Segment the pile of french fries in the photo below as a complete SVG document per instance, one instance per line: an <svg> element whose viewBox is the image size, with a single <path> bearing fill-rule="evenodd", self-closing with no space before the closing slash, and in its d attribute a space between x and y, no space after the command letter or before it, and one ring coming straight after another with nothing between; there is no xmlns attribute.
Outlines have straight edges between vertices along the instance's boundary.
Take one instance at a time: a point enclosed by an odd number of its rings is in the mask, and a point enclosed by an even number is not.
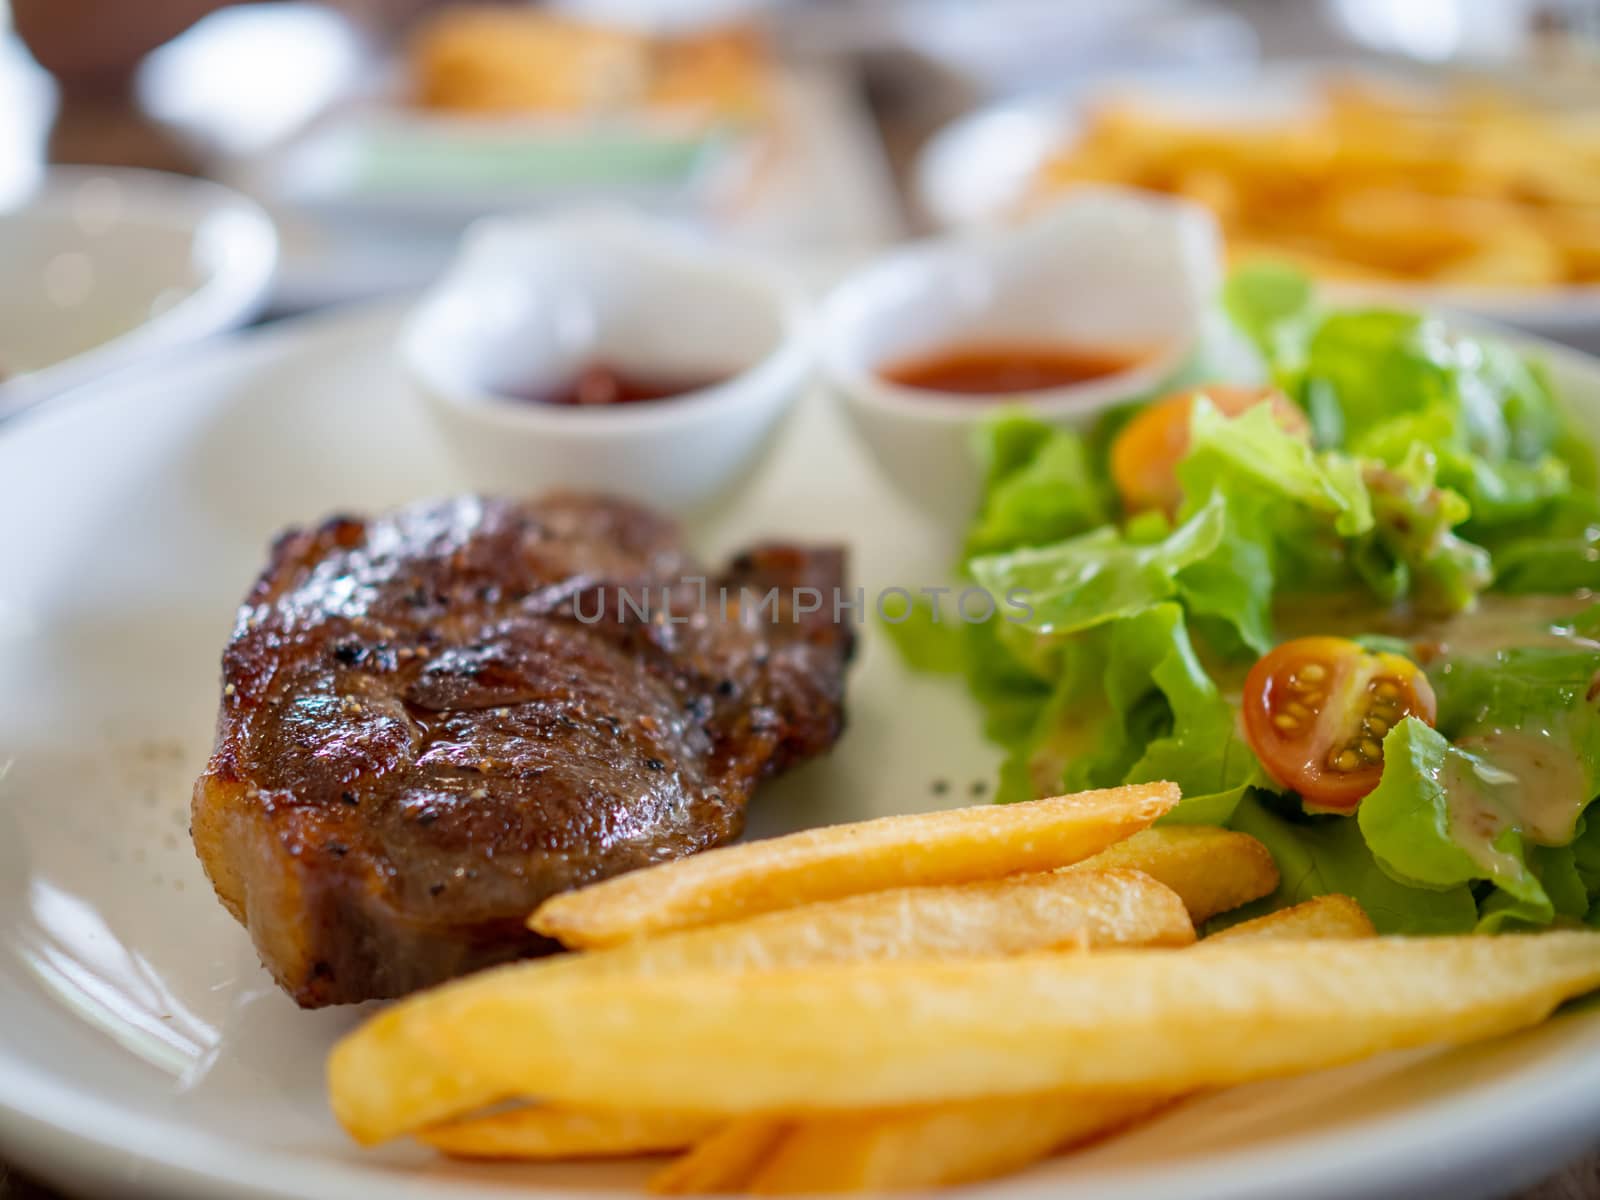
<svg viewBox="0 0 1600 1200"><path fill-rule="evenodd" d="M1333 280L1422 282L1468 288L1538 288L1600 281L1600 133L1586 113L1539 107L1504 91L1464 86L1421 95L1356 79L1328 83L1317 108L1290 119L1222 124L1158 109L1134 95L1115 99L1091 114L1082 132L1044 164L1036 177L1032 203L1084 182L1121 184L1183 196L1205 205L1219 216L1234 258L1273 257Z"/></svg>
<svg viewBox="0 0 1600 1200"><path fill-rule="evenodd" d="M471 4L443 8L419 28L410 46L409 65L416 98L421 107L480 117L531 116L620 116L671 115L682 119L754 120L767 114L772 66L763 43L753 30L737 26L655 35L628 28L579 21L533 7Z"/></svg>
<svg viewBox="0 0 1600 1200"><path fill-rule="evenodd" d="M1198 924L1276 890L1279 875L1264 846L1244 834L1209 827L1151 826L1180 799L1172 784L1149 784L1028 802L880 819L715 850L550 899L529 922L578 952L494 969L418 994L385 1010L336 1046L328 1064L332 1109L363 1144L411 1135L451 1156L544 1161L677 1153L651 1180L658 1193L786 1193L910 1189L973 1181L1013 1171L1136 1122L1197 1091L1322 1068L1395 1048L1486 1038L1541 1021L1559 1002L1600 985L1600 932L1492 938L1381 939L1355 901L1332 894L1228 928L1196 944Z"/></svg>

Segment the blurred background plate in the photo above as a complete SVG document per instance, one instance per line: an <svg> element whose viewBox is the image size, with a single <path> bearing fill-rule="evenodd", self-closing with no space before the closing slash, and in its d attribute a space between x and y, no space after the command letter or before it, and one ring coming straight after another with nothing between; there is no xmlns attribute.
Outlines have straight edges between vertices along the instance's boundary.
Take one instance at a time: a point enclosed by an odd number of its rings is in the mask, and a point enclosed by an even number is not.
<svg viewBox="0 0 1600 1200"><path fill-rule="evenodd" d="M86 167L56 167L0 213L0 262L5 263L5 288L0 293L0 419L135 361L247 322L267 297L278 252L273 223L254 202L220 185L147 171Z"/></svg>
<svg viewBox="0 0 1600 1200"><path fill-rule="evenodd" d="M834 256L857 254L895 238L901 227L898 199L873 126L849 72L838 61L779 53L770 5L752 0L701 0L668 8L620 0L561 4L458 12L442 4L400 44L386 43L326 7L306 4L251 5L219 10L146 59L137 76L141 107L180 136L204 169L257 198L280 225L284 259L271 306L279 314L419 286L438 274L465 225L486 215L626 204L759 248L814 249ZM278 65L293 60L302 80L286 99Z"/></svg>
<svg viewBox="0 0 1600 1200"><path fill-rule="evenodd" d="M902 223L893 181L868 115L846 79L835 69L816 65L781 69L773 79L773 132L762 142L647 143L619 128L613 150L631 138L633 152L679 159L685 169L673 185L644 188L572 184L570 174L561 186L484 189L454 194L402 189L374 195L319 190L305 170L339 170L339 165L306 161L340 154L338 126L316 130L252 165L238 164L237 182L257 195L279 223L285 252L272 306L292 311L417 287L434 277L449 259L460 233L472 219L501 212L553 211L572 207L629 203L756 250L810 250L834 260L852 258L894 239ZM412 122L371 114L369 127L401 140L458 135L454 122L433 118ZM468 130L469 152L484 149L483 141L515 134ZM447 156L464 152L459 138L441 148ZM560 158L562 151L545 142L543 153ZM606 152L589 142L586 156Z"/></svg>
<svg viewBox="0 0 1600 1200"><path fill-rule="evenodd" d="M1248 62L1258 57L1258 39L1251 21L1219 4L1180 0L999 0L881 0L877 2L795 5L779 10L780 34L787 44L800 45L812 54L912 55L979 94L1001 97L1058 85L1063 79L1098 74L1111 70L1153 69Z"/></svg>
<svg viewBox="0 0 1600 1200"><path fill-rule="evenodd" d="M1356 83L1427 104L1446 93L1527 101L1585 142L1600 145L1600 92L1592 75L1556 72L1546 75L1512 67L1442 67L1392 61L1329 59L1185 70L1114 73L984 107L950 123L927 142L913 167L912 190L919 213L939 229L980 227L1011 221L1046 194L1041 177L1054 159L1070 159L1069 149L1104 105L1121 104L1189 126L1236 132L1268 130L1316 114L1329 85ZM1600 344L1600 284L1505 285L1494 282L1363 277L1359 266L1330 259L1329 287L1342 299L1369 299L1449 309L1510 323L1530 331L1591 348ZM1553 166L1575 182L1593 170L1575 153L1570 162ZM1595 222L1600 209L1575 205L1579 220ZM1519 134L1508 117L1503 137L1514 140ZM1251 248L1270 256L1270 243Z"/></svg>

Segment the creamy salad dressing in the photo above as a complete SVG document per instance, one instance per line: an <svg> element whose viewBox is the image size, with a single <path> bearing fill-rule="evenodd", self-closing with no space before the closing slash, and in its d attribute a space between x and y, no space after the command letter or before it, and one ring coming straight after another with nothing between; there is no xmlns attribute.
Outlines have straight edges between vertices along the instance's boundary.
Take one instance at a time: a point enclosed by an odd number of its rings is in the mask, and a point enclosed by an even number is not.
<svg viewBox="0 0 1600 1200"><path fill-rule="evenodd" d="M1566 622L1596 603L1597 597L1589 592L1569 595L1481 596L1473 610L1444 618L1429 618L1404 608L1378 609L1358 593L1328 597L1313 595L1285 597L1277 606L1273 616L1282 640L1315 635L1341 636L1382 635L1411 642L1426 658L1448 654L1471 656L1484 655L1512 647L1571 647L1586 645L1600 651L1600 642L1577 635Z"/></svg>
<svg viewBox="0 0 1600 1200"><path fill-rule="evenodd" d="M1437 775L1445 797L1450 837L1490 874L1522 872L1520 859L1495 844L1507 831L1515 831L1530 843L1555 846L1571 843L1579 816L1592 799L1596 781L1590 781L1565 729L1540 727L1493 728L1456 739L1455 744L1463 753L1450 755ZM1323 634L1348 637L1376 634L1408 641L1425 662L1445 656L1482 657L1515 647L1590 648L1596 651L1597 682L1600 678L1600 642L1576 633L1570 620L1597 602L1594 595L1585 593L1563 596L1482 596L1475 610L1445 618L1425 618L1404 610L1377 610L1360 595L1291 597L1281 602L1274 616L1282 639Z"/></svg>
<svg viewBox="0 0 1600 1200"><path fill-rule="evenodd" d="M1479 773L1490 772L1483 782L1508 792L1517 828L1532 842L1551 846L1568 844L1574 838L1576 823L1584 807L1592 799L1591 784L1569 739L1556 731L1541 729L1535 731L1495 729L1487 733L1458 739L1457 745L1481 757L1485 762Z"/></svg>
<svg viewBox="0 0 1600 1200"><path fill-rule="evenodd" d="M1592 648L1600 655L1600 642L1577 634L1567 622L1600 601L1600 597L1586 592L1568 595L1481 596L1475 610L1445 618L1425 618L1402 607L1382 609L1360 594L1296 595L1283 598L1274 606L1273 621L1279 642L1319 635L1352 638L1374 634L1411 643L1424 663L1447 654L1481 656L1513 647ZM1248 664L1219 661L1201 650L1201 660L1226 700L1238 709Z"/></svg>
<svg viewBox="0 0 1600 1200"><path fill-rule="evenodd" d="M1439 779L1445 795L1451 838L1488 871L1520 873L1518 859L1496 847L1495 842L1509 828L1532 843L1554 846L1571 843L1578 819L1591 797L1592 784L1567 738L1556 730L1496 729L1456 740L1457 747L1467 753L1449 756Z"/></svg>

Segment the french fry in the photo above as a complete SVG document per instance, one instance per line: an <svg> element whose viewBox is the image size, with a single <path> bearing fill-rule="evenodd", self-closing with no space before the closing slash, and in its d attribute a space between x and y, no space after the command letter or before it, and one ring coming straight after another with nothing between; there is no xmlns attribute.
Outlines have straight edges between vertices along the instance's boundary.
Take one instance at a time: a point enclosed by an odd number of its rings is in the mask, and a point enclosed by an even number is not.
<svg viewBox="0 0 1600 1200"><path fill-rule="evenodd" d="M1133 869L1146 873L1175 891L1183 900L1195 925L1273 892L1280 880L1272 855L1261 842L1249 835L1216 827L1175 825L1144 830L1067 870Z"/></svg>
<svg viewBox="0 0 1600 1200"><path fill-rule="evenodd" d="M1144 873L1127 871L1040 873L945 887L895 889L767 914L728 924L683 931L611 949L515 964L456 985L503 988L513 976L532 986L561 979L636 976L690 971L770 969L855 961L989 957L1052 949L1084 949L1094 946L1182 946L1194 942L1194 930L1179 896ZM434 990L413 997L373 1020L374 1036L386 1039L392 1061L404 1070L379 1109L365 1110L365 1124L350 1131L361 1141L378 1141L479 1108L507 1095L489 1086L475 1086L460 1066L427 1055L393 1028L399 1024L428 1023L436 1006L460 1004L460 994Z"/></svg>
<svg viewBox="0 0 1600 1200"><path fill-rule="evenodd" d="M573 959L575 969L587 964L609 974L742 966L767 967L833 959L840 947L861 951L860 958L965 956L977 953L1013 953L1067 942L1063 934L1074 935L1074 945L1157 944L1183 945L1192 940L1192 926L1177 895L1140 872L1081 872L1039 874L947 888L901 889L765 915L733 924L688 931ZM738 1118L705 1138L651 1180L651 1190L671 1194L727 1193L746 1189L756 1166L779 1142L788 1125L765 1117Z"/></svg>
<svg viewBox="0 0 1600 1200"><path fill-rule="evenodd" d="M328 1063L334 1111L348 1129L365 1130L394 1087L395 1038L506 1094L533 1095L576 1106L780 1113L881 1107L1053 1090L1179 1092L1322 1068L1394 1048L1482 1039L1539 1021L1561 1001L1600 985L1600 932L1560 932L1510 938L1376 939L1352 942L1240 943L1191 954L1139 949L947 963L869 963L759 972L561 980L491 973L438 989L423 1021L385 1023L386 1014L337 1044Z"/></svg>
<svg viewBox="0 0 1600 1200"><path fill-rule="evenodd" d="M688 1152L661 1169L649 1180L649 1190L656 1193L677 1195L731 1193L746 1190L757 1168L779 1143L788 1128L787 1123L779 1119L756 1116L740 1118L727 1122L698 1142Z"/></svg>
<svg viewBox="0 0 1600 1200"><path fill-rule="evenodd" d="M453 1157L530 1160L613 1158L678 1150L696 1143L722 1124L717 1119L683 1113L628 1110L584 1110L551 1105L533 1105L509 1111L444 1123L421 1130L415 1135L425 1143Z"/></svg>
<svg viewBox="0 0 1600 1200"><path fill-rule="evenodd" d="M1282 940L1305 939L1330 940L1367 938L1375 936L1375 928L1357 901L1343 894L1326 894L1301 903L1231 927L1213 934L1200 943L1200 948L1209 948L1218 944L1257 939Z"/></svg>
<svg viewBox="0 0 1600 1200"><path fill-rule="evenodd" d="M959 885L892 889L769 913L726 924L686 930L609 949L553 959L543 967L545 975L621 976L711 970L756 970L844 962L1007 956L1050 949L1122 946L1185 946L1195 941L1192 923L1178 894L1141 871L1112 870L1037 873Z"/></svg>
<svg viewBox="0 0 1600 1200"><path fill-rule="evenodd" d="M721 848L553 897L532 914L529 927L574 948L604 947L673 930L709 925L824 900L906 886L962 883L1063 866L1083 859L1149 825L1177 804L1179 791L1172 783L1152 783L1000 806L992 805L900 816L808 830L783 837Z"/></svg>
<svg viewBox="0 0 1600 1200"><path fill-rule="evenodd" d="M880 1113L837 1114L796 1122L774 1146L759 1170L734 1182L757 1193L778 1194L900 1190L958 1184L996 1177L1070 1147L1110 1133L1158 1111L1177 1099L1169 1094L1049 1094L974 1100ZM1374 929L1356 902L1345 896L1326 896L1232 927L1229 939L1308 939L1374 937ZM1208 949L1216 938L1200 944Z"/></svg>
<svg viewBox="0 0 1600 1200"><path fill-rule="evenodd" d="M774 1143L765 1159L739 1185L754 1194L816 1194L847 1191L896 1191L973 1182L1020 1169L1065 1148L1097 1138L1155 1113L1176 1098L1139 1094L1067 1095L1049 1093L973 1100L887 1112L830 1114L796 1123Z"/></svg>

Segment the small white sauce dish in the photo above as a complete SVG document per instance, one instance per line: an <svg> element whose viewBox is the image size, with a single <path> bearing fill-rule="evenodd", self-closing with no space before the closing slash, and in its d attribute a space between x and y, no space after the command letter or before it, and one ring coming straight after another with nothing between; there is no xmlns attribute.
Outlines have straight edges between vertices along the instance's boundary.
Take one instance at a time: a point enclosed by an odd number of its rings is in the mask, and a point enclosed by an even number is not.
<svg viewBox="0 0 1600 1200"><path fill-rule="evenodd" d="M561 486L618 493L682 516L702 512L721 500L754 467L775 424L807 380L811 363L804 300L793 284L758 260L708 245L669 225L616 211L558 217L491 220L469 229L455 264L414 309L401 334L401 356L472 486L513 496ZM593 363L645 375L711 378L720 382L667 398L619 405L561 406L518 397L561 386Z"/></svg>
<svg viewBox="0 0 1600 1200"><path fill-rule="evenodd" d="M277 264L278 240L273 222L260 207L242 195L215 184L149 171L92 167L55 167L44 173L38 185L0 209L0 267L6 286L0 297L0 419L141 359L239 325L254 315L266 298Z"/></svg>
<svg viewBox="0 0 1600 1200"><path fill-rule="evenodd" d="M843 281L824 302L819 328L821 365L880 467L905 496L938 520L956 527L971 516L982 480L972 443L977 426L1001 408L1020 407L1063 427L1085 427L1109 407L1158 388L1182 371L1198 348L1222 275L1221 236L1210 213L1189 203L1122 189L1083 189L1020 227L933 239L884 256ZM889 382L883 371L941 351L990 346L1056 346L1083 351L1135 350L1129 368L1069 385L996 397L954 394Z"/></svg>

